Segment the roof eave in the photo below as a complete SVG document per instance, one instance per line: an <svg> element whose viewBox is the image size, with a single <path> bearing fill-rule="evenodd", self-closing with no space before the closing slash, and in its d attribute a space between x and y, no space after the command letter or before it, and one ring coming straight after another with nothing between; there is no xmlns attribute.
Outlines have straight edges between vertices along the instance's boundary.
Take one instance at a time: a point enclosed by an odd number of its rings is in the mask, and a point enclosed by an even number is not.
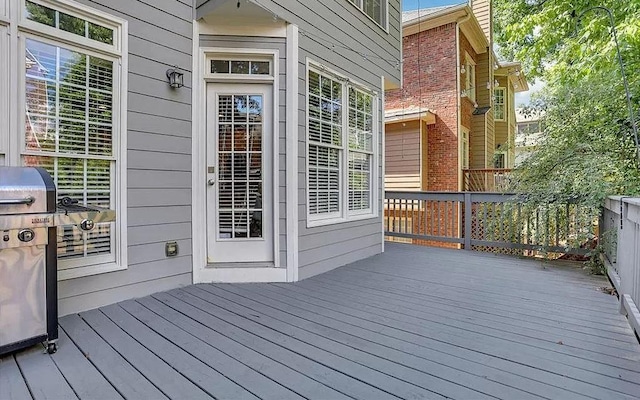
<svg viewBox="0 0 640 400"><path fill-rule="evenodd" d="M403 23L403 37L404 37L452 23L457 23L459 19L463 18L470 15L469 19L460 25L462 31L470 42L476 53L480 54L486 52L489 46L488 41L479 23L475 17L471 8L466 4L460 4L454 6L448 7L440 11L410 20Z"/></svg>

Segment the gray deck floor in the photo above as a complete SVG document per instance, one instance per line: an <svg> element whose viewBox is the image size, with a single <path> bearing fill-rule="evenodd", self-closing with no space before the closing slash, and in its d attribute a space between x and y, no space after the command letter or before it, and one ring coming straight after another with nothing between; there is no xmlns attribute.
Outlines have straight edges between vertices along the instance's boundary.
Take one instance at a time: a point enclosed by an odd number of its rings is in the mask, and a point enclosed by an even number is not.
<svg viewBox="0 0 640 400"><path fill-rule="evenodd" d="M387 243L386 253L295 284L232 284L196 285L61 318L60 350L48 356L38 346L0 360L0 399L122 399L196 399L200 398L239 399L347 398L368 399L404 398L509 399L627 399L640 397L640 347L625 318L617 313L617 299L597 290L609 282L573 267L544 267L540 262L475 253Z"/></svg>

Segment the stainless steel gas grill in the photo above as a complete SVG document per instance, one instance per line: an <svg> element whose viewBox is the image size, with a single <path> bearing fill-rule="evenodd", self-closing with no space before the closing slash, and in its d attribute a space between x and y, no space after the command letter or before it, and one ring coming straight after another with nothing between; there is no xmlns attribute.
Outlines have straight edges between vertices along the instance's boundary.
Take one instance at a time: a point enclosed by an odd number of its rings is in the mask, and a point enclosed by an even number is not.
<svg viewBox="0 0 640 400"><path fill-rule="evenodd" d="M115 221L114 210L81 206L71 199L65 197L56 205L56 189L52 178L44 169L27 167L0 167L0 355L42 342L46 342L49 353L56 352L58 335L57 324L57 227L74 225L83 230L91 230L97 223Z"/></svg>

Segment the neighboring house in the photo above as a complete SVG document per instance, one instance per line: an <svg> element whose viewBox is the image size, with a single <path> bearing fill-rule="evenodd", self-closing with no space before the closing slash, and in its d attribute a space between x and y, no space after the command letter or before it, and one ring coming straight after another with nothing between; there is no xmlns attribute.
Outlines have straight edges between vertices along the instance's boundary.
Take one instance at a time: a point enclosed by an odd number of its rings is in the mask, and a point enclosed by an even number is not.
<svg viewBox="0 0 640 400"><path fill-rule="evenodd" d="M192 283L218 281L296 281L384 251L381 213L383 197L382 168L384 90L400 86L400 1L354 0L305 1L263 0L237 1L141 0L0 0L0 165L42 165L54 175L59 194L72 196L85 203L116 209L117 222L105 224L86 234L73 227L58 230L60 315ZM167 75L175 69L183 75L184 87L169 87ZM176 244L177 254L168 251Z"/></svg>
<svg viewBox="0 0 640 400"><path fill-rule="evenodd" d="M494 120L495 150L493 164L490 168L495 168L499 169L503 168L510 169L515 166L515 161L516 147L515 143L516 131L516 120L515 93L529 90L520 62L498 62L497 67L494 71L494 85L493 110Z"/></svg>
<svg viewBox="0 0 640 400"><path fill-rule="evenodd" d="M516 109L516 117L517 131L515 141L515 166L520 165L536 148L543 139L544 133L544 128L542 116L538 113L524 113L522 109Z"/></svg>
<svg viewBox="0 0 640 400"><path fill-rule="evenodd" d="M394 190L456 191L465 190L465 177L477 173L475 190L491 190L494 175L488 169L513 167L514 158L515 116L514 106L514 93L529 90L519 63L500 63L493 52L490 0L485 0L457 5L403 12L403 87L386 92L385 175L385 187Z"/></svg>

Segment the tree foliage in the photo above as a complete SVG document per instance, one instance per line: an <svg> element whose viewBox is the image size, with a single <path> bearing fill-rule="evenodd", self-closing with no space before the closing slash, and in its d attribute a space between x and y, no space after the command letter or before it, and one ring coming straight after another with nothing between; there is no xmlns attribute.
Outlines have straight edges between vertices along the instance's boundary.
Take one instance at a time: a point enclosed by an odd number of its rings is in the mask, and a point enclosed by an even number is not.
<svg viewBox="0 0 640 400"><path fill-rule="evenodd" d="M640 194L640 176L620 67L618 63L609 17L603 10L589 9L595 6L603 6L611 9L630 86L634 112L637 116L640 94L640 0L494 0L496 23L496 39L501 57L522 61L529 78L542 78L547 84L528 111L541 113L544 117L545 135L535 152L515 171L514 190L528 194L531 199L538 202L578 199L597 209L608 194Z"/></svg>

